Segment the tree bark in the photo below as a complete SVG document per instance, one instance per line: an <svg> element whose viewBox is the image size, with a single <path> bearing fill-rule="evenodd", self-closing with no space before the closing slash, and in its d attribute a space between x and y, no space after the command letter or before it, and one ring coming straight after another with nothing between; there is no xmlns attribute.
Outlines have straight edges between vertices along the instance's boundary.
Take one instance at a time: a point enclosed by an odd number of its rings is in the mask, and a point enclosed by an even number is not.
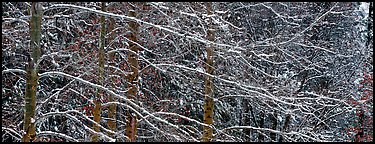
<svg viewBox="0 0 375 144"><path fill-rule="evenodd" d="M209 125L213 125L213 116L214 118L213 111L214 106L213 95L213 81L212 83L213 78L210 76L206 75L205 82L205 93L204 116L203 120L205 124ZM206 71L207 73L212 75L213 73L213 47L214 46L210 45L206 47L207 56L206 61ZM202 141L211 141L213 136L213 130L211 127L205 126L203 128L203 136ZM214 35L214 31L212 28L212 20L210 20L209 28L208 30L207 37L209 41L214 42L215 38ZM212 15L212 6L210 2L206 3L206 4L208 15Z"/></svg>
<svg viewBox="0 0 375 144"><path fill-rule="evenodd" d="M301 92L304 87L304 85L307 79L308 75L309 74L305 73L302 76L301 85L300 83L299 88L294 94L295 96L300 92ZM283 132L287 132L288 130L289 125L291 117L291 115L289 114L287 114L285 120L284 125L283 123L283 127L281 131ZM279 140L279 142L282 142L284 139L282 135L280 135ZM291 108L290 109L292 110L296 107L293 105L289 107Z"/></svg>
<svg viewBox="0 0 375 144"><path fill-rule="evenodd" d="M131 42L130 41L129 46L129 47L131 51L128 52L128 62L130 65L132 73L128 76L128 82L130 83L129 88L130 88L128 92L128 99L136 99L138 92L138 87L139 83L138 79L138 70L139 72L138 66L139 68L138 59L138 51L139 49L137 45ZM136 140L137 126L137 118L136 114L128 109L127 110L127 117L126 132L126 136L131 140L129 141L134 141ZM138 27L139 27L138 23L133 21L129 21L128 26L129 24L130 34L127 35L127 38L135 42L137 42L137 38L136 37L138 31ZM129 16L132 17L136 17L136 11L135 13L136 8L131 5L130 4L131 9L129 11Z"/></svg>
<svg viewBox="0 0 375 144"><path fill-rule="evenodd" d="M108 110L108 118L109 118L108 122L108 126L110 130L115 131L116 129L116 109L117 105L115 104L110 104ZM111 42L114 38L114 34L116 33L111 31L114 29L115 25L116 24L114 19L111 17L109 18L110 22L108 28L108 32L112 32L111 33L108 39L108 43L112 43ZM113 54L108 54L109 59L110 61L114 61L115 59L115 55ZM109 102L115 101L114 97L113 96L109 96L108 99ZM109 7L108 10L111 12L113 9L113 7ZM112 81L112 86L115 87L114 81L113 83ZM108 133L108 135L112 136L112 133ZM113 63L108 64L114 66L114 63Z"/></svg>
<svg viewBox="0 0 375 144"><path fill-rule="evenodd" d="M360 130L356 133L355 138L355 142L359 142L363 141L364 137L364 113L362 109L362 107L359 111L358 122L358 126L356 127Z"/></svg>
<svg viewBox="0 0 375 144"><path fill-rule="evenodd" d="M41 3L33 2L31 6L31 19L29 23L30 27L30 42L31 58L28 52L28 63L26 66L26 83L25 100L24 119L24 123L23 128L24 132L22 140L24 142L28 142L36 140L35 123L34 125L35 120L34 115L35 117L36 99L36 95L38 76L38 69L36 65L41 53L40 47L41 31L41 25L43 13L43 9Z"/></svg>
<svg viewBox="0 0 375 144"><path fill-rule="evenodd" d="M287 131L289 124L291 116L290 114L287 114L285 120L282 130L283 131ZM282 135L280 135L279 140L278 142L282 142L284 139Z"/></svg>
<svg viewBox="0 0 375 144"><path fill-rule="evenodd" d="M271 125L271 129L276 130L277 130L277 115L275 112L274 114L270 114ZM270 135L271 140L276 141L277 135L276 133L271 132Z"/></svg>
<svg viewBox="0 0 375 144"><path fill-rule="evenodd" d="M369 48L372 42L372 34L373 36L372 32L373 33L372 29L373 25L372 18L373 20L373 2L370 2L369 7L369 13L367 25L367 40L366 47Z"/></svg>
<svg viewBox="0 0 375 144"><path fill-rule="evenodd" d="M99 42L99 54L98 52L99 58L99 64L98 75L99 75L98 79L98 83L101 85L103 85L104 73L105 53L104 54L105 37L106 33L105 22L105 17L103 16L102 15L100 20L101 26ZM97 94L96 99L94 102L95 105L93 114L94 118L94 121L100 124L101 107L102 99L104 92L101 90L97 90ZM98 125L94 124L94 127L93 127L96 132L100 132L100 128ZM92 138L93 143L98 141L98 135L94 135ZM101 4L101 9L102 11L106 11L105 4L103 1Z"/></svg>
<svg viewBox="0 0 375 144"><path fill-rule="evenodd" d="M262 128L264 127L264 113L262 110L259 115L260 122L259 123L259 127ZM264 140L264 136L263 135L259 133L258 140L258 142L263 142Z"/></svg>
<svg viewBox="0 0 375 144"><path fill-rule="evenodd" d="M245 98L243 100L242 107L243 105L244 114L242 118L243 120L241 121L243 121L241 125L249 126L251 125L250 122L250 116L249 107L248 103L249 105L249 100ZM244 133L246 136L250 136L251 130L252 129L244 129ZM250 141L251 140L246 138L246 141ZM251 106L250 107L251 109Z"/></svg>

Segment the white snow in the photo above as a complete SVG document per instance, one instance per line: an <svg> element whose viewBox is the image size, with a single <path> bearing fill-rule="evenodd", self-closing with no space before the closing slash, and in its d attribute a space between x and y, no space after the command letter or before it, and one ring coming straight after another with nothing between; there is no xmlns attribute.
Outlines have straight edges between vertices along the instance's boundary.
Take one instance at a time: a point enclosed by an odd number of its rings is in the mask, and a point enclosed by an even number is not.
<svg viewBox="0 0 375 144"><path fill-rule="evenodd" d="M216 13L223 14L227 13L229 10L225 11L220 11L219 10L215 11Z"/></svg>
<svg viewBox="0 0 375 144"><path fill-rule="evenodd" d="M283 118L279 115L277 115L278 121L281 122L283 121Z"/></svg>
<svg viewBox="0 0 375 144"><path fill-rule="evenodd" d="M364 78L358 78L353 82L356 84L360 84L360 81L364 80L362 79Z"/></svg>
<svg viewBox="0 0 375 144"><path fill-rule="evenodd" d="M206 71L201 67L197 67L197 71L201 73L204 73Z"/></svg>
<svg viewBox="0 0 375 144"><path fill-rule="evenodd" d="M263 54L258 54L258 56L265 57L270 57L275 55L273 54L267 54L261 53Z"/></svg>
<svg viewBox="0 0 375 144"><path fill-rule="evenodd" d="M360 6L360 10L361 10L365 12L366 15L367 13L366 17L369 13L369 2L361 2Z"/></svg>

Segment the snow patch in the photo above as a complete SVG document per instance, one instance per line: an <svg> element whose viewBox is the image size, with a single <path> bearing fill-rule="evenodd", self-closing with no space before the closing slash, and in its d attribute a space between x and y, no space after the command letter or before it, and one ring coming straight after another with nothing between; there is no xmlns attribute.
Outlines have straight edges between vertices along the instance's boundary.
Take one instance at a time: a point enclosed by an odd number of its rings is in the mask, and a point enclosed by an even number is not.
<svg viewBox="0 0 375 144"><path fill-rule="evenodd" d="M364 79L362 78L358 78L353 82L356 84L360 84L360 82Z"/></svg>
<svg viewBox="0 0 375 144"><path fill-rule="evenodd" d="M366 14L369 14L369 2L361 2L360 6L360 10L364 11Z"/></svg>
<svg viewBox="0 0 375 144"><path fill-rule="evenodd" d="M197 69L196 70L201 73L204 73L206 71L201 67L197 67Z"/></svg>

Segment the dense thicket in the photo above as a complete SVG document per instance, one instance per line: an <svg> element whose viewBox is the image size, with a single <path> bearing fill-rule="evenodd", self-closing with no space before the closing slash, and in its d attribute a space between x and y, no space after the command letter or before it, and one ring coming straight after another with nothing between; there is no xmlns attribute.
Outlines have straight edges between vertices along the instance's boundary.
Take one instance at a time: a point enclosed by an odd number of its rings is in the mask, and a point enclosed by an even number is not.
<svg viewBox="0 0 375 144"><path fill-rule="evenodd" d="M99 3L95 2L44 2L40 3L18 2L2 2L2 141L25 141L22 137L28 136L24 129L24 121L35 125L35 138L31 136L30 141L262 141L298 141L372 141L373 101L372 95L373 53L372 8L374 3L342 2L323 2L315 3L281 2L248 3L236 2L189 3L155 2L136 3L126 2ZM28 100L29 88L34 88L28 79L29 71L36 72L36 104L34 118L30 119ZM41 5L43 9L41 24L40 40L33 38L33 10L33 5ZM40 41L40 56L34 58L35 43Z"/></svg>

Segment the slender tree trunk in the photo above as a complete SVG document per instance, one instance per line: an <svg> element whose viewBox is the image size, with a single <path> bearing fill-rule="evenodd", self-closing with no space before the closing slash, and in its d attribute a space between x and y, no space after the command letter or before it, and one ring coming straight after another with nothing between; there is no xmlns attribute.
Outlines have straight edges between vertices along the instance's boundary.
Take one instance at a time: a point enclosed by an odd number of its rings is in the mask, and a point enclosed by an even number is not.
<svg viewBox="0 0 375 144"><path fill-rule="evenodd" d="M31 58L28 54L28 63L26 67L26 85L25 98L24 121L24 129L23 127L24 132L22 140L24 142L28 142L32 141L36 139L35 124L34 125L35 120L34 115L35 117L36 99L36 95L38 76L38 69L36 65L41 53L40 47L41 31L41 25L43 13L43 9L41 3L33 2L31 6L31 19L29 23L30 27L30 42Z"/></svg>
<svg viewBox="0 0 375 144"><path fill-rule="evenodd" d="M293 94L296 95L300 92L301 92L306 81L308 76L307 73L304 73L302 76L302 80L300 86L299 84L299 89ZM284 132L288 131L289 123L290 123L291 115L289 114L287 114L285 120L284 124L283 125L283 129L282 127L281 131ZM282 142L284 139L282 135L280 135L279 140L279 142ZM290 109L293 110L295 107L293 104Z"/></svg>
<svg viewBox="0 0 375 144"><path fill-rule="evenodd" d="M102 15L100 20L101 26L99 43L99 54L98 52L99 58L99 66L98 73L99 75L98 80L100 85L103 85L104 73L105 54L104 52L105 38L106 33L105 22L105 17L103 16ZM102 96L103 98L104 92L101 90L97 90L97 96L94 102L95 104L93 115L94 117L94 121L100 124L101 108ZM100 132L100 128L98 125L94 124L94 127L93 127L96 132ZM98 135L94 135L92 138L93 143L98 141ZM102 11L106 11L105 4L103 1L101 4L101 9Z"/></svg>
<svg viewBox="0 0 375 144"><path fill-rule="evenodd" d="M264 113L262 110L259 115L259 119L260 119L259 123L259 127L262 128L264 127ZM258 140L258 142L263 142L264 140L264 136L263 135L259 133Z"/></svg>
<svg viewBox="0 0 375 144"><path fill-rule="evenodd" d="M241 125L249 126L251 125L250 122L250 116L249 107L248 103L249 105L249 101L246 97L245 99L244 97L242 105L243 107L244 113L243 118L242 116L243 121ZM250 136L251 129L244 129L244 132L246 136ZM251 139L246 138L245 137L246 141L250 141Z"/></svg>
<svg viewBox="0 0 375 144"><path fill-rule="evenodd" d="M275 112L274 114L270 114L271 125L271 129L276 130L277 130L277 115ZM277 135L276 133L271 132L270 135L271 140L276 141Z"/></svg>
<svg viewBox="0 0 375 144"><path fill-rule="evenodd" d="M109 104L108 116L109 120L108 121L108 126L110 130L115 131L116 129L116 109L117 105L115 104L111 104L110 106ZM111 43L114 38L114 34L116 33L111 31L114 29L115 25L116 24L114 19L110 17L109 19L110 21L108 28L108 32L112 32L111 33L108 39L108 43ZM114 61L115 60L115 56L114 53L112 54L108 54L109 59L110 61ZM109 94L108 101L110 102L115 101L114 97L110 95ZM111 12L113 9L113 7L109 7L108 10ZM110 63L109 65L114 66L114 63ZM115 87L114 81L113 83L112 81L112 86ZM112 136L112 133L108 133L108 135Z"/></svg>
<svg viewBox="0 0 375 144"><path fill-rule="evenodd" d="M245 98L243 101L243 107L246 114L245 118L244 119L244 125L247 126L251 126L251 121L253 122L255 127L259 127L258 123L257 122L253 111L253 107L249 104L249 99ZM244 133L248 136L250 137L247 141L251 141L251 135L254 133L251 129L244 129Z"/></svg>
<svg viewBox="0 0 375 144"><path fill-rule="evenodd" d="M281 131L287 131L289 124L291 116L290 114L287 114L285 120L284 125L283 123L283 127ZM279 140L278 142L282 142L284 139L282 135L280 135ZM292 107L294 107L293 105Z"/></svg>
<svg viewBox="0 0 375 144"><path fill-rule="evenodd" d="M359 111L358 121L358 125L357 127L359 130L355 136L355 142L359 142L363 141L364 133L364 113L362 107Z"/></svg>
<svg viewBox="0 0 375 144"><path fill-rule="evenodd" d="M203 120L205 124L209 125L213 125L213 110L214 106L213 95L213 81L212 83L213 78L212 77L207 75L205 79L205 93L204 116ZM213 49L212 45L210 45L206 47L207 56L206 61L206 71L207 73L212 75L213 73ZM212 127L204 126L203 131L203 136L202 141L211 141L211 140L213 136L213 131ZM207 37L209 41L214 42L215 38L214 34L214 30L212 28L212 20L209 21L211 22L209 25L211 28L208 29ZM208 15L212 15L212 6L210 2L206 3L206 4Z"/></svg>
<svg viewBox="0 0 375 144"><path fill-rule="evenodd" d="M364 117L365 117L363 108L362 106L359 110L358 122L358 126L359 130L355 136L355 142L359 142L363 141L364 137L364 133L365 131L364 127L365 127L364 121ZM369 14L367 24L368 35L367 36L366 47L369 48L371 44L372 40L372 20L373 6L373 2L370 2L369 5Z"/></svg>
<svg viewBox="0 0 375 144"><path fill-rule="evenodd" d="M368 29L367 34L368 32L367 36L367 40L366 45L368 49L369 47L372 42L372 36L373 38L372 34L373 36L372 32L373 33L372 29L373 25L373 2L370 2L369 7L369 14L367 24L367 31Z"/></svg>
<svg viewBox="0 0 375 144"><path fill-rule="evenodd" d="M138 80L138 66L139 68L138 59L138 51L139 49L137 45L131 42L130 41L129 46L131 51L128 52L128 62L130 65L132 73L128 76L128 82L130 83L129 87L128 96L126 96L130 99L137 99L139 81ZM129 141L134 141L136 140L137 126L137 117L134 112L133 112L128 109L127 110L127 117L126 132L126 136L131 140ZM137 23L133 21L129 21L129 28L131 33L127 35L127 38L135 42L137 42L137 40L136 36L138 32L138 27L139 27L138 23ZM131 5L130 4L131 10L129 10L129 16L132 17L136 17L136 11L135 13L136 8Z"/></svg>

